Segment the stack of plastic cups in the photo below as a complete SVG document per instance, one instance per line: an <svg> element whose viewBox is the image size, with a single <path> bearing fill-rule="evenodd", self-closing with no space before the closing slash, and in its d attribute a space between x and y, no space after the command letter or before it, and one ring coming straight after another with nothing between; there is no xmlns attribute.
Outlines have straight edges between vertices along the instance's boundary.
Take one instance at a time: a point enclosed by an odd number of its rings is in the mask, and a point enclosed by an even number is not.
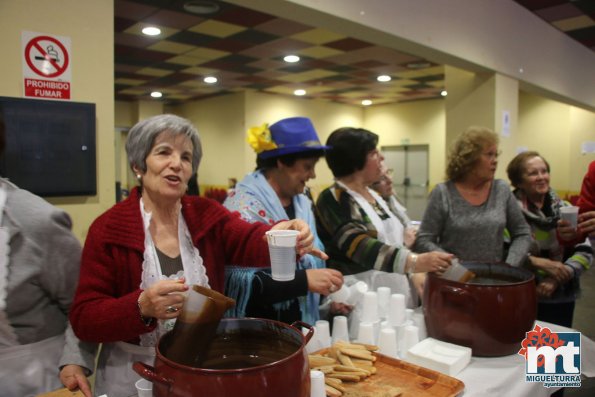
<svg viewBox="0 0 595 397"><path fill-rule="evenodd" d="M347 317L343 316L336 316L333 318L332 337L332 342L333 344L339 341L343 341L348 342L350 341L349 336L347 320Z"/></svg>
<svg viewBox="0 0 595 397"><path fill-rule="evenodd" d="M390 304L391 294L391 289L388 287L377 287L378 305L378 313L379 317L383 320L387 318L388 309Z"/></svg>
<svg viewBox="0 0 595 397"><path fill-rule="evenodd" d="M405 295L401 294L392 294L391 297L389 309L388 314L388 320L389 326L395 330L397 342L398 352L401 347L403 340L404 331L405 327L412 324L412 322L407 320L407 311L411 309L406 309Z"/></svg>
<svg viewBox="0 0 595 397"><path fill-rule="evenodd" d="M357 341L360 343L375 345L376 340L375 335L375 328L373 323L365 322L360 322L359 327Z"/></svg>
<svg viewBox="0 0 595 397"><path fill-rule="evenodd" d="M400 356L405 357L408 350L419 342L419 330L417 326L409 325L405 327L404 326L402 342L400 345Z"/></svg>
<svg viewBox="0 0 595 397"><path fill-rule="evenodd" d="M419 331L419 341L423 340L427 338L427 332L426 328L425 319L423 312L414 312L413 317L413 325L417 326Z"/></svg>
<svg viewBox="0 0 595 397"><path fill-rule="evenodd" d="M359 281L349 287L350 292L349 297L347 301L348 304L356 306L361 302L365 294L368 290L368 286L364 281Z"/></svg>
<svg viewBox="0 0 595 397"><path fill-rule="evenodd" d="M318 334L315 327L312 328L314 328L314 332L311 338L306 345L305 348L307 354L312 354L317 351L321 349L320 345L318 341ZM302 333L305 337L309 331L308 328L303 327L302 329Z"/></svg>
<svg viewBox="0 0 595 397"><path fill-rule="evenodd" d="M331 346L331 340L329 324L328 320L318 320L315 324L315 333L318 334L317 338L320 348L327 348Z"/></svg>
<svg viewBox="0 0 595 397"><path fill-rule="evenodd" d="M359 323L360 328L365 324L370 324L372 328L372 336L373 342L370 344L374 344L377 339L380 327L380 320L378 314L378 297L376 292L372 291L369 291L364 294L362 309L362 312L360 324ZM360 329L358 332L358 338L359 340L362 334ZM367 342L360 340L360 342L365 343L370 343L369 341Z"/></svg>
<svg viewBox="0 0 595 397"><path fill-rule="evenodd" d="M389 324L393 327L402 325L406 320L406 311L405 296L402 294L392 294L390 297L390 303L388 309L388 316L387 316Z"/></svg>
<svg viewBox="0 0 595 397"><path fill-rule="evenodd" d="M353 306L354 308L350 317L349 318L349 335L351 339L357 339L360 320L361 320L362 307L364 294L368 291L368 285L362 281L358 281L349 287L350 295L346 303Z"/></svg>
<svg viewBox="0 0 595 397"><path fill-rule="evenodd" d="M341 303L347 303L351 294L351 289L344 284L343 284L339 290L330 294L329 299L334 302Z"/></svg>
<svg viewBox="0 0 595 397"><path fill-rule="evenodd" d="M380 330L377 344L379 348L380 353L394 358L398 358L398 353L397 334L394 328L384 328Z"/></svg>
<svg viewBox="0 0 595 397"><path fill-rule="evenodd" d="M409 308L405 309L406 319L406 321L413 322L413 318L414 310L412 309L407 309Z"/></svg>

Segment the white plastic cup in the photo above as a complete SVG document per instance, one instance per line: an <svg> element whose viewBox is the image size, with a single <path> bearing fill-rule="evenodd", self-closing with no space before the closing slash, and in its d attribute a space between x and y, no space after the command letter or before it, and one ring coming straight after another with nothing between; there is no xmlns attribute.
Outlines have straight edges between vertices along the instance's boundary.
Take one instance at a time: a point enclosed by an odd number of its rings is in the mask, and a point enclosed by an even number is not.
<svg viewBox="0 0 595 397"><path fill-rule="evenodd" d="M390 304L391 294L391 289L388 287L377 287L378 309L378 314L381 319L386 319L388 310Z"/></svg>
<svg viewBox="0 0 595 397"><path fill-rule="evenodd" d="M318 334L314 326L314 332L311 338L308 342L305 347L307 354L312 354L322 348L318 340ZM304 327L303 329L302 327L302 333L305 337L308 333L309 329Z"/></svg>
<svg viewBox="0 0 595 397"><path fill-rule="evenodd" d="M360 322L359 326L358 335L357 341L360 343L375 345L375 335L374 324L369 322Z"/></svg>
<svg viewBox="0 0 595 397"><path fill-rule="evenodd" d="M331 340L329 322L326 320L317 320L315 324L315 333L318 333L318 340L320 344L321 348L327 348L331 346Z"/></svg>
<svg viewBox="0 0 595 397"><path fill-rule="evenodd" d="M397 334L397 342L400 356L404 358L406 351L403 351L404 343L405 328L409 326L414 325L412 321L406 321L400 325L395 326L393 327L395 330Z"/></svg>
<svg viewBox="0 0 595 397"><path fill-rule="evenodd" d="M348 322L346 316L336 316L333 318L332 337L332 342L333 344L338 341L342 341L349 342Z"/></svg>
<svg viewBox="0 0 595 397"><path fill-rule="evenodd" d="M364 295L368 290L368 286L364 281L359 281L349 287L350 291L350 295L348 299L347 303L351 305L358 305L362 300Z"/></svg>
<svg viewBox="0 0 595 397"><path fill-rule="evenodd" d="M406 320L406 309L405 296L402 294L392 294L390 298L390 303L388 309L388 319L389 323L393 326L397 326L403 324Z"/></svg>
<svg viewBox="0 0 595 397"><path fill-rule="evenodd" d="M341 288L337 291L330 294L329 297L333 302L342 303L346 303L348 300L350 296L351 292L349 288L344 284L342 284Z"/></svg>
<svg viewBox="0 0 595 397"><path fill-rule="evenodd" d="M325 384L325 377L323 372L316 370L311 370L310 372L311 386L310 397L326 397Z"/></svg>
<svg viewBox="0 0 595 397"><path fill-rule="evenodd" d="M415 312L413 315L413 321L414 325L418 327L419 333L419 341L423 340L427 338L427 331L425 322L425 318L423 313Z"/></svg>
<svg viewBox="0 0 595 397"><path fill-rule="evenodd" d="M379 352L383 354L394 358L398 358L397 333L393 328L384 328L380 330L377 344L379 348Z"/></svg>
<svg viewBox="0 0 595 397"><path fill-rule="evenodd" d="M377 322L379 320L378 311L378 300L377 293L373 291L369 291L364 294L363 299L362 315L361 320L362 322L371 323Z"/></svg>
<svg viewBox="0 0 595 397"><path fill-rule="evenodd" d="M413 321L413 317L414 311L413 309L405 309L406 320L409 321Z"/></svg>
<svg viewBox="0 0 595 397"><path fill-rule="evenodd" d="M419 331L418 327L413 325L409 325L404 328L403 333L403 342L401 352L401 354L404 358L408 350L419 342Z"/></svg>
<svg viewBox="0 0 595 397"><path fill-rule="evenodd" d="M152 382L149 381L145 379L139 379L135 384L136 389L137 391L138 397L152 397Z"/></svg>
<svg viewBox="0 0 595 397"><path fill-rule="evenodd" d="M289 281L294 280L296 268L296 244L299 231L293 230L271 230L266 232L267 239L271 263L271 271L273 279L279 281Z"/></svg>
<svg viewBox="0 0 595 397"><path fill-rule="evenodd" d="M560 207L560 215L561 219L570 222L571 226L575 229L577 228L578 216L579 207L575 206L567 206L565 207Z"/></svg>

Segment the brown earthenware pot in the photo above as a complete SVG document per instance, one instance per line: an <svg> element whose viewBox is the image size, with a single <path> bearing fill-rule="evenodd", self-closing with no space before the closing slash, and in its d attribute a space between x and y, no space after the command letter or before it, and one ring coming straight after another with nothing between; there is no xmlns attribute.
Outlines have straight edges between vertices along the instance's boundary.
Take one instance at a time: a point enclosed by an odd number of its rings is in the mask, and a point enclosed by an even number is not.
<svg viewBox="0 0 595 397"><path fill-rule="evenodd" d="M437 339L456 344L471 347L473 356L503 356L517 353L521 346L521 341L526 337L525 333L531 330L536 319L537 303L534 275L526 269L512 267L506 264L472 263L461 263L477 277L465 283L444 279L434 274L429 274L425 284L423 301L425 318L428 335Z"/></svg>

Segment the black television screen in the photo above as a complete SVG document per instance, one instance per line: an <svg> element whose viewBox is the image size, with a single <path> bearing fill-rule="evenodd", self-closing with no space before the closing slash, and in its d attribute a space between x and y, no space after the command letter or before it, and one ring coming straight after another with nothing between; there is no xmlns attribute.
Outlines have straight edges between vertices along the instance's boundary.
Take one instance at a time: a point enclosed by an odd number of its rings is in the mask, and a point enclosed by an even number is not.
<svg viewBox="0 0 595 397"><path fill-rule="evenodd" d="M0 117L5 124L6 146L4 152L0 157L0 174L20 187L40 196L63 196L96 195L96 129L95 104L60 101L37 100L17 98L0 97Z"/></svg>

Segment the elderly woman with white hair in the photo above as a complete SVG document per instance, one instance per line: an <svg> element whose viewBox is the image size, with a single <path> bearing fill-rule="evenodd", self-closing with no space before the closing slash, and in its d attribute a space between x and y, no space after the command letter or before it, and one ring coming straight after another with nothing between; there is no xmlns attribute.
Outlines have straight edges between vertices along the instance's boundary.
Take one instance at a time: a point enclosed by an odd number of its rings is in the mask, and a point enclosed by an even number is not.
<svg viewBox="0 0 595 397"><path fill-rule="evenodd" d="M106 394L112 397L125 397L135 394L134 381L139 378L130 368L134 361L152 362L156 343L161 335L170 330L184 302L184 293L193 283L222 292L224 285L224 264L269 267L270 262L264 233L272 226L258 223L250 224L212 200L185 194L189 178L196 172L202 155L201 143L197 131L188 120L172 115L159 115L139 122L130 130L126 146L129 162L141 186L133 189L128 199L116 205L103 214L91 225L83 251L79 284L70 313L72 327L80 340L103 343L96 374L96 395ZM313 235L304 221L294 220L276 223L271 229L292 229L300 231L298 238L298 254L325 255L312 247Z"/></svg>

